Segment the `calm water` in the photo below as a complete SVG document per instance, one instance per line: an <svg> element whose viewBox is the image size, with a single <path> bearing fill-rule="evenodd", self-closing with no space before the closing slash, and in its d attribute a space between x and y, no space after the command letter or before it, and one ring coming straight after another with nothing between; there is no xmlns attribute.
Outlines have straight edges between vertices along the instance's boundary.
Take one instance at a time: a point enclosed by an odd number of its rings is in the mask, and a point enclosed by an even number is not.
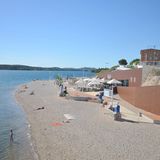
<svg viewBox="0 0 160 160"><path fill-rule="evenodd" d="M94 73L89 72L75 71L73 72L65 71L7 71L3 70L5 71L0 71L0 160L29 160L36 159L32 148L29 134L28 123L26 119L26 116L22 108L17 105L15 100L14 97L14 93L17 86L24 83L28 82L34 79L46 80L53 79L55 78L57 74L62 76L63 77L80 77L84 76L89 77L94 76ZM11 129L13 129L14 135L14 143L10 144L9 137L10 128Z"/></svg>

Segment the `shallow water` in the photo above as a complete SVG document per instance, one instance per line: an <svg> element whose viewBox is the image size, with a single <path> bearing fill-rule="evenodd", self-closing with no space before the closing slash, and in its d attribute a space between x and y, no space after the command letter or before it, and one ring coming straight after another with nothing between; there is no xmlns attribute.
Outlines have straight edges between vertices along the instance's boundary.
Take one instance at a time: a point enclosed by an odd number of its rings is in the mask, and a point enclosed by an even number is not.
<svg viewBox="0 0 160 160"><path fill-rule="evenodd" d="M87 77L94 76L94 74L89 72L75 71L74 72L64 71L57 72L53 71L20 71L9 71L4 70L0 71L0 160L28 160L37 159L35 154L32 148L30 138L29 129L28 127L29 125L27 121L26 116L22 108L18 106L14 97L14 93L17 86L24 83L28 82L34 79L46 80L50 79L54 79L57 74L61 75L63 77L69 77L74 76L78 77L87 76ZM14 142L10 143L9 135L10 133L10 129L13 129L14 137Z"/></svg>

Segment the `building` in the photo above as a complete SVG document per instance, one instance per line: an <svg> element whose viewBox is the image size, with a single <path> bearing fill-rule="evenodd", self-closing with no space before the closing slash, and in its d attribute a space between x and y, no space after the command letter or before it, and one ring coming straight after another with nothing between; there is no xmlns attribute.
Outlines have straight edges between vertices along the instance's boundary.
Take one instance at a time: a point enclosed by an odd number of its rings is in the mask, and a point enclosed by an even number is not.
<svg viewBox="0 0 160 160"><path fill-rule="evenodd" d="M142 69L140 68L135 68L137 69L125 70L115 70L107 73L106 77L104 78L109 79L115 79L121 81L123 86L137 87L141 86L142 78Z"/></svg>
<svg viewBox="0 0 160 160"><path fill-rule="evenodd" d="M148 74L153 67L159 68L160 66L160 50L154 49L145 49L140 51L141 57L141 64L144 66L138 65L140 66L134 69L130 69L123 67L122 69L121 65L118 69L119 70L110 71L106 71L102 73L99 77L102 78L109 79L107 80L114 79L121 81L123 86L134 87L140 87L145 80Z"/></svg>
<svg viewBox="0 0 160 160"><path fill-rule="evenodd" d="M144 49L146 50L142 50L140 51L141 57L141 63L144 65L151 65L160 66L160 50L154 49Z"/></svg>

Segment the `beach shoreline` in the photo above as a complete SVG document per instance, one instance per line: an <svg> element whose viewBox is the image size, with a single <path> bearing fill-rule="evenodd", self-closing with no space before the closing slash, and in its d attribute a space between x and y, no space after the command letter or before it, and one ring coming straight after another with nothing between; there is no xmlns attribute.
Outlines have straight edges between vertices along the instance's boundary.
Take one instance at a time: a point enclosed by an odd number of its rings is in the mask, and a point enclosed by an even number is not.
<svg viewBox="0 0 160 160"><path fill-rule="evenodd" d="M17 86L16 87L13 92L14 93L11 93L15 95L13 96L16 103L22 110L25 114L25 116L27 123L27 133L28 139L30 143L31 151L33 155L33 160L40 160L38 152L36 148L34 137L32 135L31 127L31 123L30 121L26 110L24 106L23 108L23 102L22 104L18 97L18 92L20 92L24 86L26 86L28 83L24 84L21 84Z"/></svg>
<svg viewBox="0 0 160 160"><path fill-rule="evenodd" d="M31 138L34 149L38 156L38 159L43 160L45 159L50 160L54 159L59 160L77 160L84 159L91 160L128 159L148 159L159 160L155 157L160 157L159 151L160 146L157 140L160 138L160 133L159 126L148 124L141 124L122 122L115 122L108 112L101 107L101 104L90 102L79 102L67 99L58 96L59 92L59 87L52 81L33 81L19 86L15 93L16 101L24 110L27 116L28 121L30 125ZM64 115L69 115L73 117L73 119L67 122ZM153 144L153 148L147 148L147 144ZM154 152L154 157L150 154ZM154 133L150 131L154 129ZM150 137L148 137L148 133L150 133ZM142 151L145 150L145 153Z"/></svg>

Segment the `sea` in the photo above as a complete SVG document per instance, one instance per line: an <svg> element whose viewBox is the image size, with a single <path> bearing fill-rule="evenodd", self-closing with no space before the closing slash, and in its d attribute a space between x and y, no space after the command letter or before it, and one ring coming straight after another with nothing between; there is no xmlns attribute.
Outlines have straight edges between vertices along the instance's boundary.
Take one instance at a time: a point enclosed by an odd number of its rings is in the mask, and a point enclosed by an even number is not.
<svg viewBox="0 0 160 160"><path fill-rule="evenodd" d="M19 85L29 82L33 80L54 80L56 77L58 75L64 78L79 77L91 77L95 76L95 74L89 71L24 71L4 70L0 70L0 160L37 160L38 158L32 144L30 130L29 128L30 124L28 123L26 115L22 107L18 105L14 96L16 90ZM14 138L14 142L10 143L10 132L11 128L13 130Z"/></svg>

